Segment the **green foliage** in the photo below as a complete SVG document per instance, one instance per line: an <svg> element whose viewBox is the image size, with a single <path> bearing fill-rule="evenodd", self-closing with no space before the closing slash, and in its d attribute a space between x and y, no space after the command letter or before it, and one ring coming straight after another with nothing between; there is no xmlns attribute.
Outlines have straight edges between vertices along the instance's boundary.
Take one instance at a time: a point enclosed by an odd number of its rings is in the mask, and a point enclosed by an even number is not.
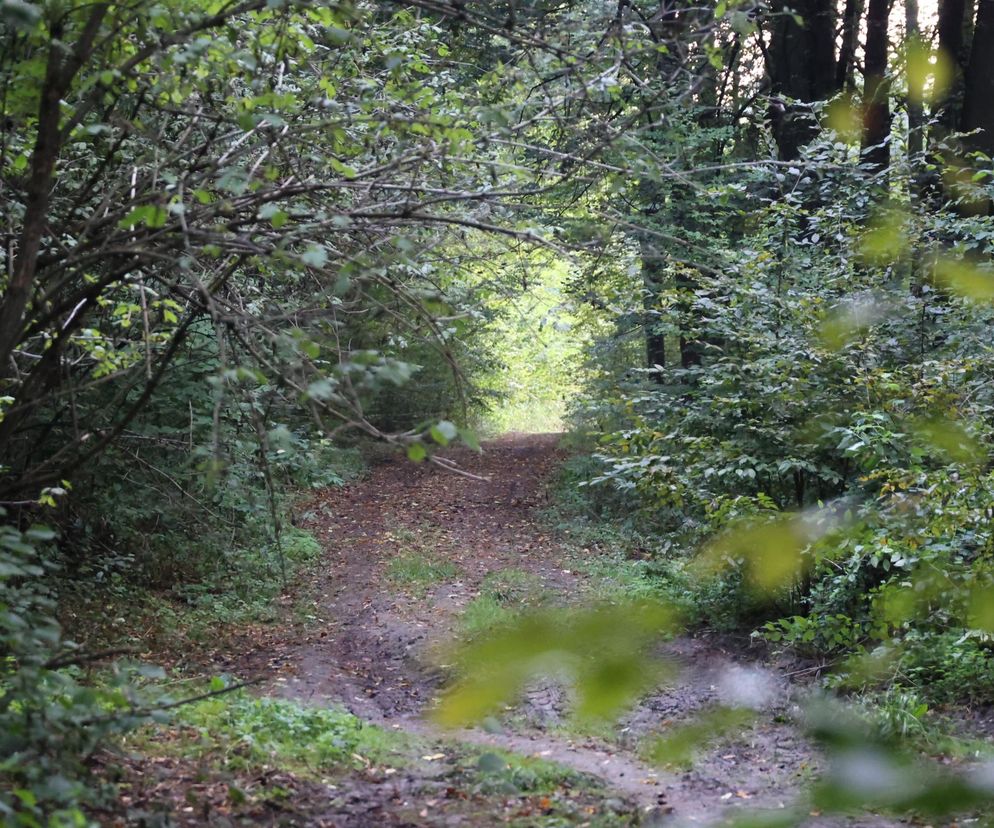
<svg viewBox="0 0 994 828"><path fill-rule="evenodd" d="M650 373L640 371L630 343L645 310L633 304L593 355L595 374L574 421L596 441L589 489L609 491L593 501L644 535L666 536L671 543L644 543L650 557L693 562L688 571L706 575L690 588L695 603L712 622L760 625L762 636L819 655L861 654L884 642L895 646L902 664L914 665L914 680L902 667L873 681L913 687L928 701L953 701L957 676L960 700L973 700L988 674L982 641L990 626L983 610L991 568L990 505L994 500L989 468L991 389L986 370L993 308L983 288L990 277L975 250L987 250L993 229L990 216L961 216L896 192L889 203L874 205L849 154L830 132L807 147L795 170L720 170L707 180L711 199L688 200L680 182L658 184L652 228L683 223L680 240L657 239L652 246L615 243L624 266L604 271L598 287L616 301L626 283L631 294L644 297L653 255L653 329L664 339L669 359ZM696 262L688 264L679 243L694 246ZM700 141L707 141L708 129L688 126ZM971 666L960 674L950 668L961 661Z"/></svg>
<svg viewBox="0 0 994 828"><path fill-rule="evenodd" d="M553 511L550 518L559 528L578 535L576 539L582 541L589 538L592 543L597 542L597 533L602 531L609 534L624 519L624 508L628 500L626 495L613 487L590 486L589 481L603 470L603 462L590 454L590 446L574 432L567 433L567 439L573 442L571 453L557 471L552 485L553 501ZM636 538L637 529L629 521L623 524L630 531L617 537L606 538L604 542L625 543L623 549L629 546L622 538Z"/></svg>
<svg viewBox="0 0 994 828"><path fill-rule="evenodd" d="M758 102L768 87L744 44L761 24L731 3L691 11L654 32L636 4L530 4L494 9L422 4L254 2L209 8L194 2L39 4L0 0L0 236L18 240L0 266L0 498L47 510L67 529L57 557L66 563L63 579L94 604L152 589L224 624L267 617L281 586L319 550L312 538L286 528L292 490L342 483L357 465L340 440L348 428L391 443L418 463L458 440L474 448L470 419L501 428L552 429L560 419L564 396L586 386L572 422L598 445L588 481L602 492L575 504L588 520L623 514L619 560L596 580L601 609L540 612L527 578L492 578L465 614L473 639L442 715L458 723L496 706L541 668L573 673L585 714L610 713L657 677L642 664L648 642L674 628L677 607L724 625L765 623L764 635L826 655L888 653L894 673L864 680L917 688L924 700L989 699L994 483L988 457L992 431L990 171L945 161L944 135L915 157L912 131L894 137L894 166L874 179L852 144L860 132L848 101L806 102L826 125L788 163L767 163L780 136ZM126 689L95 690L57 666L61 644L48 591L55 580L33 555L45 535L3 525L3 712L18 763L1 766L21 792L6 804L25 825L75 801L79 762L134 703ZM249 756L288 755L295 739L321 742L313 761L335 763L356 738L347 717L246 704L218 726L250 732ZM873 793L880 805L942 812L941 776L916 773L906 758L889 752L872 767L916 782ZM931 104L950 74L941 57L911 42L900 51L909 100ZM421 585L456 574L418 551L390 563L396 581ZM867 792L829 779L818 795L834 805ZM947 788L973 802L985 794L956 779ZM920 706L902 699L892 733ZM923 187L925 171L950 183Z"/></svg>
<svg viewBox="0 0 994 828"><path fill-rule="evenodd" d="M481 414L484 429L492 433L515 432L557 432L562 430L567 403L579 390L583 371L583 351L589 344L589 335L579 324L577 304L566 289L575 272L565 262L552 260L545 251L535 251L526 256L519 256L507 263L505 278L521 278L521 291L495 297L492 303L494 318L483 345L496 361L498 369L480 376L482 384L495 398Z"/></svg>
<svg viewBox="0 0 994 828"><path fill-rule="evenodd" d="M689 544L680 533L663 535L652 532L640 521L634 519L625 493L612 488L584 485L603 466L588 454L576 454L566 461L554 486L555 504L549 517L572 550L571 566L587 576L584 597L599 602L623 603L631 600L657 602L673 608L688 625L703 623L720 630L739 629L743 620L759 616L761 603L741 587L741 572L732 566L724 566L705 579L694 565ZM729 501L724 512L734 517L742 512L742 503ZM696 537L696 530L689 529L686 537Z"/></svg>
<svg viewBox="0 0 994 828"><path fill-rule="evenodd" d="M172 369L168 386L134 419L128 432L98 463L81 476L81 488L71 504L77 524L67 547L74 566L104 582L114 575L161 589L197 582L235 578L244 565L257 578L268 568L270 577L282 574L274 518L285 520L295 490L340 484L361 474L363 464L358 450L337 445L316 433L276 399L270 387L216 389L218 396L203 393L216 378L216 354L190 350ZM270 428L259 434L257 418L268 408ZM183 430L176 432L176 412L184 412Z"/></svg>
<svg viewBox="0 0 994 828"><path fill-rule="evenodd" d="M882 740L928 741L932 734L926 718L929 712L929 706L917 693L898 687L891 687L880 693L870 695L863 700L863 706L860 711Z"/></svg>
<svg viewBox="0 0 994 828"><path fill-rule="evenodd" d="M751 710L719 707L700 714L690 723L675 726L663 736L653 740L644 751L650 760L668 767L690 769L695 754L711 746L722 738L742 732L752 721L755 715Z"/></svg>
<svg viewBox="0 0 994 828"><path fill-rule="evenodd" d="M491 749L476 755L474 770L479 779L478 788L481 792L501 794L551 794L561 787L588 786L596 786L600 780L588 778L561 765L536 757L527 757L505 750Z"/></svg>
<svg viewBox="0 0 994 828"><path fill-rule="evenodd" d="M515 609L508 606L496 597L489 594L484 594L473 598L462 611L459 620L459 625L463 635L468 638L472 639L512 623L516 615Z"/></svg>
<svg viewBox="0 0 994 828"><path fill-rule="evenodd" d="M162 623L137 625L162 642L173 635L203 642L216 634L216 625L273 619L280 608L276 600L290 579L320 552L319 544L306 532L291 525L304 490L348 482L362 473L364 465L359 448L337 445L302 423L293 412L275 403L273 389L230 387L219 397L204 394L217 369L215 348L190 349L171 367L169 382L132 422L127 434L81 477L60 518L70 526L59 549L67 577L55 579L66 618L77 617L74 632L94 642L144 645L134 638L135 630L111 623L117 618L148 614ZM271 427L259 434L257 416L268 407ZM144 596L137 611L127 607L138 595ZM176 412L183 412L182 431L175 430ZM109 617L104 609L111 604L119 609Z"/></svg>
<svg viewBox="0 0 994 828"><path fill-rule="evenodd" d="M318 558L322 547L312 536L303 530L292 528L281 535L279 551L265 546L258 555L243 551L231 564L231 570L222 570L212 573L199 582L176 584L169 594L189 608L183 613L186 622L193 629L200 627L204 635L209 637L211 625L218 622L235 625L253 621L275 620L278 613L276 601L284 587L281 577L281 569L289 579ZM210 549L200 549L201 556L209 553Z"/></svg>
<svg viewBox="0 0 994 828"><path fill-rule="evenodd" d="M182 754L200 760L208 760L219 767L236 770L252 770L275 764L290 771L310 776L363 766L363 759L396 762L408 746L402 737L368 724L342 709L306 706L290 701L255 697L240 690L180 708L177 723L181 728L181 737L176 747ZM149 732L141 738L155 739L155 732Z"/></svg>
<svg viewBox="0 0 994 828"><path fill-rule="evenodd" d="M898 682L933 703L946 703L962 701L978 704L988 704L994 701L994 659L985 641L969 635L956 632L925 633L914 630L903 638L895 665Z"/></svg>
<svg viewBox="0 0 994 828"><path fill-rule="evenodd" d="M545 602L546 596L539 577L526 571L514 569L494 570L486 575L481 584L479 594L466 605L459 618L459 624L464 637L474 639L513 624L522 612L539 607Z"/></svg>
<svg viewBox="0 0 994 828"><path fill-rule="evenodd" d="M828 759L827 771L812 788L812 801L816 808L844 813L862 810L936 818L956 813L987 813L994 791L989 782L975 772L959 772L944 764L925 760L897 737L902 727L918 728L916 723L924 714L921 704L911 695L890 701L891 710L882 716L875 714L877 726L869 727L866 716L827 701L812 706L807 714L807 724L814 738L818 740Z"/></svg>
<svg viewBox="0 0 994 828"><path fill-rule="evenodd" d="M593 796L603 792L601 781L539 757L525 756L497 748L483 748L447 742L435 743L404 733L371 725L336 707L315 708L290 701L256 697L239 690L181 707L169 726L145 727L123 738L122 746L129 750L149 751L195 761L204 773L221 771L226 779L239 774L255 774L276 767L300 777L328 784L380 765L391 774L430 769L429 791L443 778L448 786L471 795L475 809L486 808L492 798L506 809L509 797L543 797L541 825L572 824L576 806L571 800L574 789ZM592 824L628 824L609 815ZM568 791L563 801L556 795ZM475 819L491 818L481 813Z"/></svg>
<svg viewBox="0 0 994 828"><path fill-rule="evenodd" d="M64 638L56 617L56 602L41 576L50 574L54 568L50 560L54 532L39 526L21 532L9 525L0 527L0 757L0 816L6 826L79 826L87 823L79 806L92 802L103 793L94 787L84 762L113 735L126 731L149 719L146 709L151 698L139 691L135 679L162 675L160 670L133 665L116 666L97 687L86 681L83 667L91 659L72 642Z"/></svg>
<svg viewBox="0 0 994 828"><path fill-rule="evenodd" d="M756 633L767 641L777 643L783 642L803 654L819 654L854 651L865 636L861 625L843 613L831 616L814 617L797 615L768 622Z"/></svg>

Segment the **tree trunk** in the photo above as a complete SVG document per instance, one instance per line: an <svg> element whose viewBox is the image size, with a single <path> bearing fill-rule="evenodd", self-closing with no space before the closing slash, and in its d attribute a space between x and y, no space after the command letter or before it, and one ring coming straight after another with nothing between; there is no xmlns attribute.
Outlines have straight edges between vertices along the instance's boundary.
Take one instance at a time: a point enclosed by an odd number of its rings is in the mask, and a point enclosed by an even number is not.
<svg viewBox="0 0 994 828"><path fill-rule="evenodd" d="M656 310L656 303L661 293L663 285L662 273L664 261L663 256L657 248L658 243L649 234L643 234L640 245L640 253L642 265L644 321L643 325L646 350L646 365L650 370L657 366L666 366L665 334L655 330L660 317ZM661 382L663 377L657 372L653 378Z"/></svg>
<svg viewBox="0 0 994 828"><path fill-rule="evenodd" d="M888 86L885 75L887 68L888 20L890 9L890 0L869 0L866 24L866 39L864 63L864 115L862 149L861 154L863 164L872 175L885 174L889 166L891 122L889 106Z"/></svg>
<svg viewBox="0 0 994 828"><path fill-rule="evenodd" d="M778 0L773 5L774 20L767 67L773 94L790 100L773 101L770 111L772 125L781 160L798 158L801 148L818 134L818 125L808 104L829 98L836 91L835 32L835 0L794 0L789 7L803 19L800 26L784 0Z"/></svg>
<svg viewBox="0 0 994 828"><path fill-rule="evenodd" d="M952 62L953 76L948 90L937 106L936 112L939 122L946 132L954 130L959 121L961 106L963 78L965 62L965 44L964 33L966 14L966 0L939 0L938 13L938 43L940 51Z"/></svg>
<svg viewBox="0 0 994 828"><path fill-rule="evenodd" d="M854 81L855 56L863 7L863 0L846 0L843 15L840 48L836 69L834 91L839 91L852 88Z"/></svg>
<svg viewBox="0 0 994 828"><path fill-rule="evenodd" d="M51 26L45 74L40 96L34 147L31 154L26 206L10 279L0 300L0 382L11 377L13 354L22 334L36 276L37 263L46 229L49 204L56 163L61 149L60 120L62 102L80 68L89 58L102 23L108 11L108 3L99 3L94 6L70 53L62 41L64 31L62 19Z"/></svg>
<svg viewBox="0 0 994 828"><path fill-rule="evenodd" d="M947 89L934 103L932 109L933 122L929 129L928 151L931 171L923 171L922 195L927 198L932 209L939 209L948 196L941 172L944 163L940 158L942 142L959 127L962 109L963 80L969 42L967 35L973 20L968 21L968 9L973 8L969 0L939 0L937 22L938 48L943 58L949 62L952 76Z"/></svg>
<svg viewBox="0 0 994 828"><path fill-rule="evenodd" d="M979 0L976 22L970 56L964 77L961 127L963 131L981 130L977 134L968 138L965 143L970 150L983 152L989 157L994 157L994 0Z"/></svg>

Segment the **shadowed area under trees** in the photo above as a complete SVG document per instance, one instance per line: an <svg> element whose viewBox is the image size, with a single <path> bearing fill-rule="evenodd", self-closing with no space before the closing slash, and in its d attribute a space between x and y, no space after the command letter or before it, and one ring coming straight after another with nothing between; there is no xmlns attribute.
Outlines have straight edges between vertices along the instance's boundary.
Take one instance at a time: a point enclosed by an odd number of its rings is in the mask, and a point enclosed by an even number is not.
<svg viewBox="0 0 994 828"><path fill-rule="evenodd" d="M154 825L986 825L991 819L994 596L991 325L994 320L994 1L857 0L695 4L674 0L331 1L259 0L97 2L0 0L0 818L7 826Z"/></svg>

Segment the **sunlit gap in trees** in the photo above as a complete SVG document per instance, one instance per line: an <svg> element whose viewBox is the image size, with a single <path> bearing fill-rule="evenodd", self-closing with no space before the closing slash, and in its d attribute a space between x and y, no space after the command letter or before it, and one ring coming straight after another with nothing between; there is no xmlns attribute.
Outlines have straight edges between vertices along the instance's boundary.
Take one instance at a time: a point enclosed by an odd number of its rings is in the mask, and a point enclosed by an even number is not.
<svg viewBox="0 0 994 828"><path fill-rule="evenodd" d="M493 356L501 367L493 374L490 390L496 398L484 418L483 431L492 434L510 433L545 433L562 431L571 400L578 394L583 376L583 354L590 335L578 326L578 309L565 288L575 275L569 262L553 258L550 253L535 251L513 266L521 269L519 289L495 302L496 319L494 323Z"/></svg>

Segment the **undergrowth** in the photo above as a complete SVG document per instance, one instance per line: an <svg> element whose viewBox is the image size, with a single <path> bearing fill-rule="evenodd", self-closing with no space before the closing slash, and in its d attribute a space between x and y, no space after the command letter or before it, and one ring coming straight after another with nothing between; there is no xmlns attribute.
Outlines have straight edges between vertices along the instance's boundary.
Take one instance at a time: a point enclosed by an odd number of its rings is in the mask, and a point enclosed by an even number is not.
<svg viewBox="0 0 994 828"><path fill-rule="evenodd" d="M328 440L307 440L280 427L270 434L270 463L275 488L269 499L260 483L258 464L246 445L233 452L222 479L212 472L143 462L128 473L135 477L131 486L121 482L93 491L83 505L95 514L114 515L98 525L86 522L62 551L63 564L56 580L60 618L65 627L86 645L95 648L129 646L161 652L185 653L217 639L219 633L249 624L274 622L284 614L301 575L321 554L321 543L306 529L295 524L308 490L343 484L362 475L365 467L361 450L332 445ZM150 499L143 484L164 474L184 485ZM111 498L115 509L100 506Z"/></svg>
<svg viewBox="0 0 994 828"><path fill-rule="evenodd" d="M570 552L569 567L587 576L584 583L585 598L594 602L645 601L659 602L675 609L689 626L705 623L716 628L736 628L742 608L725 600L724 585L706 582L695 575L688 565L691 556L678 537L671 534L660 536L631 522L630 511L612 488L586 485L595 474L599 464L588 454L574 454L562 466L553 483L553 504L544 516L565 541Z"/></svg>
<svg viewBox="0 0 994 828"><path fill-rule="evenodd" d="M288 606L280 597L321 554L321 544L307 531L293 526L283 531L280 559L269 546L255 551L242 550L237 567L196 583L178 583L171 589L155 589L116 578L108 584L83 583L70 593L68 583L62 587L61 615L67 627L84 632L87 645L95 647L133 646L143 650L150 647L157 652L183 652L190 646L198 647L217 640L219 632L254 623L269 623L277 620Z"/></svg>
<svg viewBox="0 0 994 828"><path fill-rule="evenodd" d="M827 665L825 684L851 696L869 728L883 738L898 738L916 743L925 752L960 754L976 752L973 739L953 736L957 705L994 703L994 660L987 637L955 629L944 631L922 625L889 631L883 641L872 639L870 622L842 600L844 593L867 586L859 579L849 583L828 574L815 584L813 596L804 602L797 591L760 596L744 587L741 571L730 561L721 571L702 577L696 565L697 552L707 537L708 527L691 523L678 531L654 532L651 517L642 514L636 522L623 493L607 485L583 485L596 476L600 463L589 454L576 454L563 465L556 482L554 504L547 516L574 551L570 566L586 575L586 592L594 601L655 600L678 608L687 626L739 632L749 631L776 649L788 649L798 657L820 660ZM717 527L736 517L717 512L711 516ZM941 715L943 708L952 711L952 719Z"/></svg>
<svg viewBox="0 0 994 828"><path fill-rule="evenodd" d="M121 749L196 762L203 777L215 774L233 789L235 780L276 768L302 779L339 784L355 773L384 781L406 773L444 780L455 801L470 800L476 818L490 818L493 806L532 812L530 824L550 827L575 823L574 789L588 796L604 794L600 780L541 757L523 755L498 748L476 747L455 742L427 740L407 733L371 725L339 707L317 708L291 701L257 697L241 690L216 696L179 708L172 724L145 727L126 736L120 742ZM621 825L630 808L619 800L616 813L609 807L586 813L587 825Z"/></svg>
<svg viewBox="0 0 994 828"><path fill-rule="evenodd" d="M342 708L305 706L292 701L253 696L245 691L237 691L181 707L171 728L147 728L128 737L124 743L129 748L205 762L218 769L235 771L258 770L265 767L277 767L303 777L325 776L329 773L366 766L370 762L393 765L403 764L416 746L411 737L368 724Z"/></svg>
<svg viewBox="0 0 994 828"><path fill-rule="evenodd" d="M490 748L478 753L471 753L463 764L466 772L475 779L476 788L482 793L493 794L550 794L563 786L593 788L603 786L599 780L554 762L532 756L526 756L498 748Z"/></svg>

